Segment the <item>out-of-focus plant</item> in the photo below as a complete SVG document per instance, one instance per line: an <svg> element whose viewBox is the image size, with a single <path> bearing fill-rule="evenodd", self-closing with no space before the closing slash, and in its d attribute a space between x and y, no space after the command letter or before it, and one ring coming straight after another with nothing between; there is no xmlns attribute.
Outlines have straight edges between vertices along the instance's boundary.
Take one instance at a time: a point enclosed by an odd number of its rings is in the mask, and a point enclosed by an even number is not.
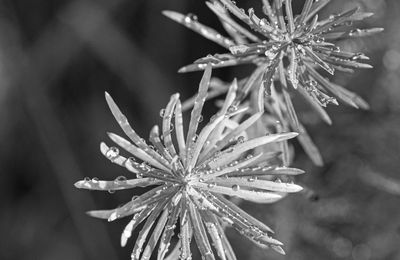
<svg viewBox="0 0 400 260"><path fill-rule="evenodd" d="M131 157L120 156L119 148L100 144L101 153L112 162L125 168L134 174L134 178L119 177L112 181L85 178L75 184L76 188L110 191L147 187L147 191L139 196L134 196L131 201L115 209L90 211L88 215L110 221L133 215L121 236L121 245L125 246L134 229L144 222L131 255L132 259L150 259L158 243L157 259L191 259L191 241L193 236L202 259L215 259L215 254L222 259L235 260L235 254L224 232L226 225L232 226L244 236L263 248L271 248L283 254L282 243L271 237L273 230L245 212L225 196L236 197L256 203L274 203L288 194L300 191L301 187L293 183L293 176L303 173L301 169L289 168L293 155L287 141L299 135L299 140L309 157L319 166L323 163L318 150L297 117L290 94L291 90L297 90L327 123L332 123L324 108L329 103L338 104L337 99L356 108L368 108L367 103L357 95L331 82L318 72L320 68L331 74L336 70L350 72L357 68L370 68L363 61L369 59L363 54L343 51L336 45L339 40L368 35L381 31L381 28L365 29L354 29L350 27L354 23L372 15L356 8L318 21L318 13L330 0L306 0L302 12L296 16L292 11L291 0L262 1L265 18L258 18L252 8L247 13L230 0L206 2L210 9L216 14L231 37L227 38L210 28L200 24L195 16L168 11L163 12L167 16L228 49L230 53L209 55L179 70L183 72L197 70L205 70L196 96L181 104L178 94L173 95L165 109L161 109L162 127L154 126L150 132L149 143L137 135L110 96L106 92L106 99L113 115L130 141L112 133L108 134L111 140L128 153ZM256 68L248 78L225 83L218 79L211 79L211 69L248 63L255 64ZM224 100L219 105L219 110L201 130L198 126L203 119L202 111L205 101L222 93L226 93ZM182 113L193 106L186 137L184 131ZM252 31L245 29L240 23L249 27Z"/></svg>

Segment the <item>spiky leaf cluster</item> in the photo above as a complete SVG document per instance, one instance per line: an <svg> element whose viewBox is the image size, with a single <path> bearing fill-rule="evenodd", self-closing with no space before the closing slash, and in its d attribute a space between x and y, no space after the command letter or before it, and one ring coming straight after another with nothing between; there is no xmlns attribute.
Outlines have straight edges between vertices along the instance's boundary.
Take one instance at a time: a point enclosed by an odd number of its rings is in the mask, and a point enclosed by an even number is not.
<svg viewBox="0 0 400 260"><path fill-rule="evenodd" d="M290 93L294 88L327 124L331 124L331 119L324 109L329 104L339 105L337 100L357 108L367 109L368 105L361 97L339 85L332 83L323 75L323 71L333 75L335 71L353 72L357 68L372 68L369 64L363 63L369 58L360 52L355 53L341 50L337 43L343 40L367 36L382 31L382 28L359 29L354 28L353 24L371 16L372 13L361 12L358 7L333 15L319 21L318 12L328 4L331 0L306 0L301 12L297 14L293 13L291 0L262 0L263 8L261 17L252 7L247 11L237 6L235 1L227 0L216 0L205 3L216 14L230 37L226 37L213 29L206 26L198 21L195 15L184 15L171 11L164 11L163 14L227 49L227 53L211 55L198 59L194 63L180 69L179 73L205 69L206 63L210 63L216 68L246 64L253 64L257 67L250 76L239 85L240 94L237 101L241 102L253 91L265 90L265 111L273 117L280 121L285 129L303 133L301 142L305 150L316 164L322 164L318 150L309 137L303 125L299 122Z"/></svg>
<svg viewBox="0 0 400 260"><path fill-rule="evenodd" d="M354 107L365 107L364 103L351 94L338 87L330 84L315 70L319 67L333 75L336 70L350 72L358 68L372 68L363 62L369 58L361 53L354 53L340 50L336 43L341 40L369 35L382 31L382 28L362 29L353 29L351 24L369 17L373 14L361 12L356 8L334 15L322 20L318 20L318 12L330 2L330 0L307 0L300 14L294 15L292 9L292 0L274 0L272 5L267 0L263 0L263 13L265 17L259 18L255 13L254 9L250 8L247 13L236 5L235 1L225 0L216 1L207 2L207 6L218 16L231 38L224 37L214 30L198 22L196 16L190 15L185 16L171 11L164 11L165 15L228 49L230 53L211 55L198 60L194 64L181 68L179 72L184 72L204 69L207 63L211 62L214 67L223 67L249 63L253 63L259 66L266 66L258 73L263 75L265 82L269 70L274 71L278 70L280 83L287 88L287 83L283 82L286 78L296 90L299 86L322 106L337 102L334 98L327 95L328 92ZM245 28L229 15L229 13L249 27L250 31ZM283 66L283 59L288 59L289 65ZM267 82L267 87L271 84Z"/></svg>
<svg viewBox="0 0 400 260"><path fill-rule="evenodd" d="M109 132L110 139L132 157L124 157L117 147L110 147L102 142L100 147L102 154L112 162L127 169L134 176L128 179L119 177L112 181L93 179L85 179L76 183L76 187L84 189L110 191L147 187L148 191L115 209L89 211L89 215L110 221L134 215L121 235L121 245L125 246L133 231L140 223L144 222L132 252L132 259L149 259L159 243L157 259L191 259L190 245L193 236L200 253L204 259L215 259L214 253L221 259L235 260L235 254L224 232L224 225L230 225L246 237L263 248L271 248L283 254L282 243L271 237L272 231L269 227L245 212L224 196L231 196L257 203L271 203L277 201L289 193L301 191L301 187L290 182L291 176L303 173L300 169L282 167L280 157L279 144L296 136L296 133L289 132L250 137L245 131L260 120L262 113L258 112L249 117L243 117L244 112L250 108L243 106L236 106L234 102L238 94L236 80L230 87L221 109L210 120L202 129L198 129L202 118L202 109L207 96L211 74L211 64L206 69L200 84L198 94L194 101L187 134L184 134L181 104L178 93L172 96L166 108L161 111L162 127L154 126L150 133L150 144L137 135L110 96L106 93L106 99L112 113L129 140ZM176 237L180 240L167 256L177 229L179 225L180 234Z"/></svg>

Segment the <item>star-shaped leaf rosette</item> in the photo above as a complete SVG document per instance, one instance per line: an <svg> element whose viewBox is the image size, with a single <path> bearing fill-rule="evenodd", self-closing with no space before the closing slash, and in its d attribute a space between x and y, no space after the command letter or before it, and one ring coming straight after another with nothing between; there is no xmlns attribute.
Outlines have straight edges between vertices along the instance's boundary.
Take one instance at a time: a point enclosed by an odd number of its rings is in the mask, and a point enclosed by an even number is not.
<svg viewBox="0 0 400 260"><path fill-rule="evenodd" d="M275 148L279 143L294 137L298 134L291 132L273 134L249 138L245 130L253 125L261 116L261 112L248 117L244 117L238 122L237 118L246 110L232 105L238 92L235 80L230 87L222 107L201 130L197 129L202 119L202 109L207 96L211 74L211 64L206 69L192 110L186 138L184 132L181 104L178 93L172 96L166 108L162 110L162 127L154 126L150 133L150 145L137 135L110 96L106 93L106 99L112 113L125 134L130 140L109 132L110 139L127 153L127 157L122 156L118 148L101 143L101 153L112 162L125 168L132 174L132 178L119 177L111 181L92 179L86 179L77 182L75 186L82 189L110 191L148 187L148 191L115 209L90 211L88 215L110 221L129 216L133 216L121 235L121 245L125 246L133 231L142 222L145 222L134 245L131 259L149 259L159 243L157 259L191 259L191 241L192 235L203 259L215 259L214 253L221 259L235 260L235 255L224 232L225 226L230 225L246 237L263 248L271 248L283 254L282 243L271 237L273 232L270 228L241 209L226 197L235 197L256 203L273 203L283 198L286 194L301 191L301 187L289 181L291 176L303 173L303 171L295 168L282 167L277 159L280 155ZM180 234L175 234L178 229L178 224Z"/></svg>
<svg viewBox="0 0 400 260"><path fill-rule="evenodd" d="M368 36L383 30L383 28L355 29L352 24L369 17L373 14L361 12L356 8L319 20L317 13L328 4L331 0L306 0L301 12L297 15L293 13L291 0L262 0L264 17L258 17L252 7L247 11L238 7L234 1L226 0L215 0L206 3L209 8L217 15L230 37L226 37L214 30L200 23L195 15L184 15L171 11L163 11L164 15L224 47L230 51L229 53L210 55L199 59L192 64L181 68L179 72L203 70L209 62L215 68L234 66L242 64L255 64L256 68L251 75L239 83L238 103L246 98L251 91L265 90L265 111L279 120L285 129L291 129L300 133L302 145L313 161L318 165L322 164L321 156L309 137L304 127L300 123L296 114L290 93L293 89L297 90L326 123L331 124L331 119L323 108L330 104L339 105L337 100L357 108L367 109L368 105L361 97L343 87L331 82L323 75L323 71L333 75L335 71L351 72L359 68L372 68L369 64L363 63L369 58L361 53L355 53L341 50L338 45L339 41L360 37ZM224 88L218 88L217 92Z"/></svg>

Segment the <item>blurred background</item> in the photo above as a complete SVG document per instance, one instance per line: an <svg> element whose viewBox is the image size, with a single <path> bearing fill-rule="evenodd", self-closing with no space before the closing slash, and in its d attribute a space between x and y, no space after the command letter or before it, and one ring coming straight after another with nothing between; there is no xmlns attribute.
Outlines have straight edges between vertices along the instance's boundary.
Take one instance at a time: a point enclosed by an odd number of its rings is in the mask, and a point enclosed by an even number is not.
<svg viewBox="0 0 400 260"><path fill-rule="evenodd" d="M0 0L0 6L0 228L1 234L0 259L80 260L129 259L133 244L132 240L125 249L119 247L119 236L127 220L110 223L90 218L85 214L86 210L115 207L131 198L132 191L119 192L114 194L76 190L72 183L87 176L111 180L128 173L103 158L99 151L99 143L106 139L106 131L121 132L104 102L104 91L108 91L120 106L138 133L147 138L150 127L160 121L159 112L172 94L179 91L183 100L194 94L202 73L176 74L178 68L202 56L225 51L218 46L162 16L161 11L166 9L196 14L202 22L223 32L218 21L202 0L96 0L56 0L40 1L18 0ZM374 69L359 71L352 75L338 73L332 80L358 93L370 103L371 111L360 111L344 106L328 108L335 124L327 126L312 117L302 105L298 104L308 128L324 157L325 167L314 167L298 147L295 166L306 169L308 173L297 180L308 189L300 195L292 195L275 205L258 205L242 202L243 208L276 230L276 237L285 243L286 257L261 250L232 230L227 231L239 259L257 259L296 260L309 259L400 260L400 117L400 0L334 0L320 15L325 16L357 4L362 10L376 13L373 18L361 23L359 27L385 27L385 32L373 37L341 43L342 47L365 52L370 58ZM227 80L246 75L252 68L244 67L214 71L215 75ZM243 7L260 6L260 1L236 0ZM299 11L304 1L296 0L294 8Z"/></svg>

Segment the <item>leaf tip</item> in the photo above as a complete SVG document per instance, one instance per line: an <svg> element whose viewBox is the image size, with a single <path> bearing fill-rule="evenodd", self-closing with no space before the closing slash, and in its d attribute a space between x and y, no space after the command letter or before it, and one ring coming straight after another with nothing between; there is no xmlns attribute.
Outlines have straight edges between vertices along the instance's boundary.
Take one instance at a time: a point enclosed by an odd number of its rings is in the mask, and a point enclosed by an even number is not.
<svg viewBox="0 0 400 260"><path fill-rule="evenodd" d="M106 153L108 150L109 149L107 145L103 142L101 142L100 145L100 150L102 154L106 154Z"/></svg>
<svg viewBox="0 0 400 260"><path fill-rule="evenodd" d="M286 135L287 139L291 139L296 137L300 134L299 133L295 132L288 132Z"/></svg>
<svg viewBox="0 0 400 260"><path fill-rule="evenodd" d="M105 95L105 99L108 100L112 99L110 94L106 91L104 93Z"/></svg>
<svg viewBox="0 0 400 260"><path fill-rule="evenodd" d="M83 182L85 182L81 180L76 182L75 181L74 185L76 188L81 189L83 185Z"/></svg>
<svg viewBox="0 0 400 260"><path fill-rule="evenodd" d="M179 18L180 14L176 12L168 10L163 10L161 13L168 18L177 22L179 22Z"/></svg>
<svg viewBox="0 0 400 260"><path fill-rule="evenodd" d="M271 248L277 252L282 255L286 255L286 254L282 247L281 246L271 245Z"/></svg>
<svg viewBox="0 0 400 260"><path fill-rule="evenodd" d="M178 69L178 73L184 73L188 72L187 67L180 67L182 68Z"/></svg>

